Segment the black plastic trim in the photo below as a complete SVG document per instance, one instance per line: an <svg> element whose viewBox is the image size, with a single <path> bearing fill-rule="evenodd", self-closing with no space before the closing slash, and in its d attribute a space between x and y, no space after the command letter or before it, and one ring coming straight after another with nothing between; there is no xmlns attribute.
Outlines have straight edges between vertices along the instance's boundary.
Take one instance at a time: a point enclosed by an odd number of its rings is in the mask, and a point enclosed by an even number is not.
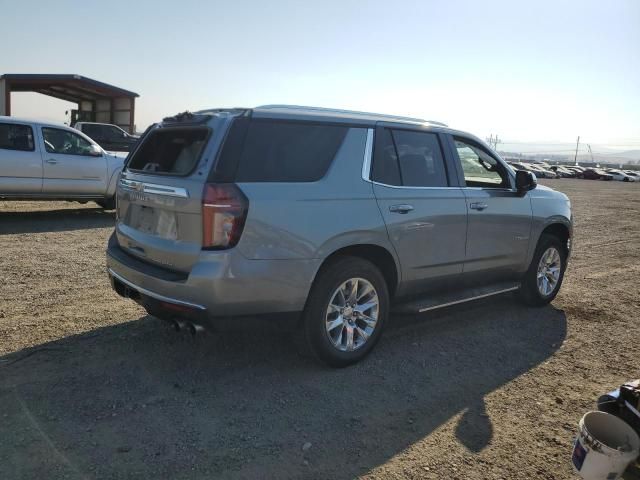
<svg viewBox="0 0 640 480"><path fill-rule="evenodd" d="M178 282L185 282L188 278L188 273L174 270L158 266L142 260L126 252L118 243L115 232L114 232L109 239L107 251L107 255L116 261L128 267L139 272L165 281Z"/></svg>

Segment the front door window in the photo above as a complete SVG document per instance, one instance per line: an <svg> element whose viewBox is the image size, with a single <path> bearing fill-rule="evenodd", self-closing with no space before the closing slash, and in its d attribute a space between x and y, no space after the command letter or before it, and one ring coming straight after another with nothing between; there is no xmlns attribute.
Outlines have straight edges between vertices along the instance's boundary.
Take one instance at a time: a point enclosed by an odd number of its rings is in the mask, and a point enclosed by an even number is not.
<svg viewBox="0 0 640 480"><path fill-rule="evenodd" d="M456 138L455 143L458 155L464 175L466 186L471 187L496 188L510 188L508 174L505 168L493 157L487 152L480 147L464 140Z"/></svg>
<svg viewBox="0 0 640 480"><path fill-rule="evenodd" d="M92 144L78 134L69 131L56 128L43 127L42 130L46 150L48 153L74 155L84 155L89 156L92 148Z"/></svg>

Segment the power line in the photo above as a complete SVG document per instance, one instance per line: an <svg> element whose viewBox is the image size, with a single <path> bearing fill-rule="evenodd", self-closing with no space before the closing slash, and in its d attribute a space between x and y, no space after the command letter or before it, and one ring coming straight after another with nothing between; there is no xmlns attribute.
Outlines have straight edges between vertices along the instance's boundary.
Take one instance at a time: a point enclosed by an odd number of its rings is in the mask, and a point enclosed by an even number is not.
<svg viewBox="0 0 640 480"><path fill-rule="evenodd" d="M548 146L558 145L561 146L566 146L573 145L573 142L539 142L533 141L529 142L525 141L512 141L514 142L506 141L500 141L504 145L520 145L518 144L533 145L538 144ZM597 146L610 147L619 147L640 146L640 142L631 142L627 143L592 143Z"/></svg>

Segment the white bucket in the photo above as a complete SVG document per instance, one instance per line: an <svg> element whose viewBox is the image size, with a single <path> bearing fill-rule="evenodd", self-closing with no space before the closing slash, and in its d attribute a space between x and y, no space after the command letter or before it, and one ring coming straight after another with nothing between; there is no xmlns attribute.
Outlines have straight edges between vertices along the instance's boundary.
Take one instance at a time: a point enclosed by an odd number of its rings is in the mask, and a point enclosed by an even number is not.
<svg viewBox="0 0 640 480"><path fill-rule="evenodd" d="M579 423L579 433L574 445L572 460L575 469L584 480L616 480L620 478L629 464L637 458L640 450L640 439L637 433L625 422L616 416L603 412L594 411L586 413Z"/></svg>

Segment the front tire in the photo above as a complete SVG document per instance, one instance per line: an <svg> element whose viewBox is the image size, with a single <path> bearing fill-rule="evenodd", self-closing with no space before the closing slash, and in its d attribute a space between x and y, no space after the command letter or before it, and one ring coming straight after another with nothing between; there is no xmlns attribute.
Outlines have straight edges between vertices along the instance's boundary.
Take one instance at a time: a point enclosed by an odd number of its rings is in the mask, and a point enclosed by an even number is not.
<svg viewBox="0 0 640 480"><path fill-rule="evenodd" d="M561 286L565 272L567 259L566 246L556 235L542 234L539 241L531 263L523 279L518 298L527 305L539 307L549 304L556 296Z"/></svg>
<svg viewBox="0 0 640 480"><path fill-rule="evenodd" d="M339 257L322 268L313 284L303 313L302 324L307 345L319 360L333 367L344 367L360 361L373 349L380 337L388 315L389 305L388 287L384 278L379 269L369 261L355 257Z"/></svg>

